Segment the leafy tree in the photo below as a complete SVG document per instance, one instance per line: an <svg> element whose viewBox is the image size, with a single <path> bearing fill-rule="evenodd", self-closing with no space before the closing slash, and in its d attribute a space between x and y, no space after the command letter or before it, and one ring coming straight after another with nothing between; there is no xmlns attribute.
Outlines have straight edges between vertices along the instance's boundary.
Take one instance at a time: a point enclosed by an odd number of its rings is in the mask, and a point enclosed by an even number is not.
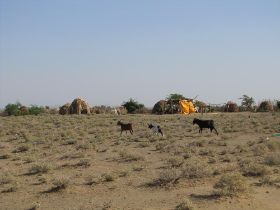
<svg viewBox="0 0 280 210"><path fill-rule="evenodd" d="M32 105L29 109L29 114L33 115L37 115L44 112L44 107L40 107L35 105Z"/></svg>
<svg viewBox="0 0 280 210"><path fill-rule="evenodd" d="M5 110L5 111L9 116L12 115L16 116L20 115L20 110L21 104L18 102L14 104L10 104L6 105Z"/></svg>
<svg viewBox="0 0 280 210"><path fill-rule="evenodd" d="M253 109L253 105L255 102L253 98L246 95L244 95L240 98L239 98L241 101L241 106L245 108L247 111L251 111Z"/></svg>
<svg viewBox="0 0 280 210"><path fill-rule="evenodd" d="M140 103L131 98L130 97L129 101L125 102L123 102L122 106L123 106L127 109L128 113L136 113L137 110L144 108L144 104L140 104Z"/></svg>
<svg viewBox="0 0 280 210"><path fill-rule="evenodd" d="M172 94L171 94L165 98L168 100L178 100L185 99L187 98L182 95L183 94L174 93Z"/></svg>

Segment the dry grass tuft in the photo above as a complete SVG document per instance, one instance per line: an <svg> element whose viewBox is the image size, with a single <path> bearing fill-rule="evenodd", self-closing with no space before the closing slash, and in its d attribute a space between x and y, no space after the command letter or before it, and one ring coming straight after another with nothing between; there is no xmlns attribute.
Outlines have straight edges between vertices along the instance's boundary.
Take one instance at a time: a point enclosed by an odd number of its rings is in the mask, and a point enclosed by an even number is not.
<svg viewBox="0 0 280 210"><path fill-rule="evenodd" d="M192 202L190 202L192 201L188 199L184 199L184 201L183 201L179 204L176 206L175 210L195 210L195 208Z"/></svg>
<svg viewBox="0 0 280 210"><path fill-rule="evenodd" d="M50 166L44 163L39 163L37 164L36 164L32 166L29 169L27 174L30 175L41 174L46 173L50 170Z"/></svg>
<svg viewBox="0 0 280 210"><path fill-rule="evenodd" d="M144 160L144 157L138 154L133 154L127 151L127 150L123 150L119 152L119 155L122 161L128 162L133 161L137 161Z"/></svg>
<svg viewBox="0 0 280 210"><path fill-rule="evenodd" d="M273 153L268 155L264 158L266 159L264 160L267 165L280 165L280 153Z"/></svg>
<svg viewBox="0 0 280 210"><path fill-rule="evenodd" d="M199 178L208 177L212 176L213 172L208 163L204 160L199 158L194 157L187 160L184 167L182 171L182 177L187 178Z"/></svg>
<svg viewBox="0 0 280 210"><path fill-rule="evenodd" d="M233 173L231 174L227 174L223 175L220 179L214 186L215 189L214 194L220 196L237 196L248 193L250 191L250 187L246 180L247 179L240 174L238 173Z"/></svg>
<svg viewBox="0 0 280 210"><path fill-rule="evenodd" d="M174 169L169 169L160 172L158 177L152 181L147 183L146 185L150 187L157 187L170 186L176 184L180 178L180 174L178 170Z"/></svg>

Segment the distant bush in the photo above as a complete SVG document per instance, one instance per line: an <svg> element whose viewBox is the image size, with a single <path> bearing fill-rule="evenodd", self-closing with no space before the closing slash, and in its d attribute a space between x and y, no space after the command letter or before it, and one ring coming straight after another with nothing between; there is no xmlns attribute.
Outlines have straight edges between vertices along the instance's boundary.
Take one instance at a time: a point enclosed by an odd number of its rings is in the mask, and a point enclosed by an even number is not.
<svg viewBox="0 0 280 210"><path fill-rule="evenodd" d="M39 106L35 105L33 105L30 107L22 106L21 103L17 102L18 103L10 104L6 105L5 109L5 113L9 116L13 116L28 115L37 115L44 112L45 111L44 107Z"/></svg>
<svg viewBox="0 0 280 210"><path fill-rule="evenodd" d="M175 93L171 94L165 98L167 99L165 100L177 100L188 99L186 97L181 94Z"/></svg>
<svg viewBox="0 0 280 210"><path fill-rule="evenodd" d="M29 114L33 115L37 115L44 112L44 107L36 106L37 105L32 105L29 109Z"/></svg>
<svg viewBox="0 0 280 210"><path fill-rule="evenodd" d="M18 102L14 104L10 104L6 105L5 110L5 111L9 116L14 115L12 116L16 116L20 115L20 108L22 105Z"/></svg>
<svg viewBox="0 0 280 210"><path fill-rule="evenodd" d="M144 108L144 104L140 104L140 103L131 98L130 97L129 101L125 102L123 102L122 106L126 108L129 114L130 113L137 113L137 111L142 109Z"/></svg>

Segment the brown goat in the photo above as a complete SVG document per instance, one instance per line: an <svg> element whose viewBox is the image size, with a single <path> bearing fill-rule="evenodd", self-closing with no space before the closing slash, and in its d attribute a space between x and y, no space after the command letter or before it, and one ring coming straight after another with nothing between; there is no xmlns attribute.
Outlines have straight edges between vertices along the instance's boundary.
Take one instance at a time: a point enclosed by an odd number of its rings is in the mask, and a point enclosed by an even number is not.
<svg viewBox="0 0 280 210"><path fill-rule="evenodd" d="M118 125L122 126L121 127L121 131L120 135L122 135L122 132L125 131L126 131L127 134L127 131L130 131L131 134L133 134L132 123L126 123L128 124L123 123L120 121L118 121L117 124Z"/></svg>

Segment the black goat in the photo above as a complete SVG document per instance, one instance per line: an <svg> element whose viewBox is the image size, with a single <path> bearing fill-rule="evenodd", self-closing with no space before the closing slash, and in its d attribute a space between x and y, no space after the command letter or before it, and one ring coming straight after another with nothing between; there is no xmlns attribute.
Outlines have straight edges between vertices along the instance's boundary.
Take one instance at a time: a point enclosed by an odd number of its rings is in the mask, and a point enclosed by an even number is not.
<svg viewBox="0 0 280 210"><path fill-rule="evenodd" d="M121 127L121 131L120 136L124 130L125 131L126 131L127 134L127 131L130 131L131 134L133 134L132 123L126 123L128 124L123 123L120 121L118 121L117 124L118 125L122 126Z"/></svg>
<svg viewBox="0 0 280 210"><path fill-rule="evenodd" d="M215 131L218 136L218 133L214 126L214 121L212 120L200 120L196 118L193 121L193 125L196 124L198 125L200 129L199 132L200 133L202 133L203 128L209 128L211 131L212 133L212 130L216 130Z"/></svg>

